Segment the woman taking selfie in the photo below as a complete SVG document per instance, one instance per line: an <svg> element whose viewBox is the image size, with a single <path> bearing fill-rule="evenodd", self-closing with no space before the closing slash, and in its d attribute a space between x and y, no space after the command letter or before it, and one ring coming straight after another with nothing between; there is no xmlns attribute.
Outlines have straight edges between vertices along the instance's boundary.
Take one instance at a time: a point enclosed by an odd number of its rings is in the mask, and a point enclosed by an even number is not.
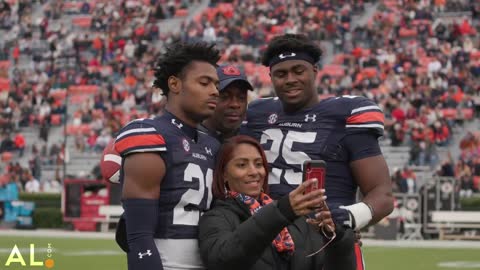
<svg viewBox="0 0 480 270"><path fill-rule="evenodd" d="M246 136L235 136L226 142L218 154L212 189L215 200L211 210L207 212L201 217L199 225L199 241L202 259L209 270L224 269L255 269L330 270L355 270L355 259L353 249L353 232L334 225L325 202L324 190L317 190L304 194L305 189L316 182L316 179L309 179L288 195L275 202L268 195L268 170L266 157L260 145L253 138ZM309 220L304 216L312 213L317 208L316 220ZM316 251L326 246L320 253Z"/></svg>

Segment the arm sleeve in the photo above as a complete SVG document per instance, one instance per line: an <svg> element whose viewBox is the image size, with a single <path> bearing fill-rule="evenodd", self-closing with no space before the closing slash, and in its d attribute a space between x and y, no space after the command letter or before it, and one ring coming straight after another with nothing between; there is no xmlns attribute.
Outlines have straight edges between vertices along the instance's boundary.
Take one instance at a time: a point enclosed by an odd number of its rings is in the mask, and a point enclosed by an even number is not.
<svg viewBox="0 0 480 270"><path fill-rule="evenodd" d="M366 132L360 133L349 134L345 137L343 142L348 152L350 161L353 161L369 157L380 155L382 154L378 141L377 136L370 132Z"/></svg>
<svg viewBox="0 0 480 270"><path fill-rule="evenodd" d="M202 216L199 224L200 228L199 239L201 256L209 270L222 269L249 269L260 258L267 247L271 244L273 240L283 228L290 224L292 220L286 217L275 202L260 209L256 214L240 224L238 227L234 228L227 218L226 214L222 211L213 209ZM232 215L237 215L233 212Z"/></svg>
<svg viewBox="0 0 480 270"><path fill-rule="evenodd" d="M159 133L155 127L150 124L145 122L145 120L138 120L130 123L121 130L116 138L115 143L115 150L123 157L133 153L146 152L162 152L167 151L166 143L164 137Z"/></svg>
<svg viewBox="0 0 480 270"><path fill-rule="evenodd" d="M159 204L158 200L140 199L128 199L123 202L126 226L126 235L128 246L127 258L128 266L128 270L163 270L163 266L161 258L154 241L154 234L158 219L158 212Z"/></svg>

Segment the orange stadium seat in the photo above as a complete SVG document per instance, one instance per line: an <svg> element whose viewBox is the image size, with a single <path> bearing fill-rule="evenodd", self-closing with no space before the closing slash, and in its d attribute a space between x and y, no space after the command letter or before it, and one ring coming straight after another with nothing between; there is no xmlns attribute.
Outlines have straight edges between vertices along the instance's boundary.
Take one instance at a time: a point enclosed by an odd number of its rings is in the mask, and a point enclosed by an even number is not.
<svg viewBox="0 0 480 270"><path fill-rule="evenodd" d="M415 29L410 29L403 27L399 29L399 36L402 38L416 37L417 35L417 30Z"/></svg>
<svg viewBox="0 0 480 270"><path fill-rule="evenodd" d="M415 26L423 24L430 25L431 23L431 21L430 20L422 19L416 19L414 20L410 23L414 26Z"/></svg>
<svg viewBox="0 0 480 270"><path fill-rule="evenodd" d="M96 94L98 91L98 86L94 85L73 85L68 88L69 94Z"/></svg>
<svg viewBox="0 0 480 270"><path fill-rule="evenodd" d="M457 113L456 109L446 108L447 109L442 109L441 111L444 118L449 119L455 119L457 115Z"/></svg>
<svg viewBox="0 0 480 270"><path fill-rule="evenodd" d="M61 115L59 114L51 114L50 117L50 121L51 125L58 126L62 125L61 124Z"/></svg>
<svg viewBox="0 0 480 270"><path fill-rule="evenodd" d="M175 17L186 17L188 14L188 10L186 9L177 9L175 12Z"/></svg>
<svg viewBox="0 0 480 270"><path fill-rule="evenodd" d="M480 188L480 176L474 176L473 179L473 185L475 189L479 190Z"/></svg>
<svg viewBox="0 0 480 270"><path fill-rule="evenodd" d="M8 69L10 66L10 61L0 61L0 69Z"/></svg>
<svg viewBox="0 0 480 270"><path fill-rule="evenodd" d="M80 104L85 101L87 100L88 96L89 95L85 95L78 94L74 95L73 95L69 97L69 101L68 102L72 104L76 104L74 105Z"/></svg>
<svg viewBox="0 0 480 270"><path fill-rule="evenodd" d="M324 74L331 75L329 76L335 77L339 77L344 75L344 70L343 66L339 65L325 65L322 70Z"/></svg>
<svg viewBox="0 0 480 270"><path fill-rule="evenodd" d="M61 90L57 90L50 93L50 96L56 100L62 100L66 98L67 90L65 89L59 89Z"/></svg>
<svg viewBox="0 0 480 270"><path fill-rule="evenodd" d="M463 110L462 108L462 113L465 120L469 120L473 119L474 113L472 108L464 108Z"/></svg>
<svg viewBox="0 0 480 270"><path fill-rule="evenodd" d="M13 154L11 152L5 151L7 152L3 152L2 155L2 161L5 163L7 163L11 161L13 157Z"/></svg>
<svg viewBox="0 0 480 270"><path fill-rule="evenodd" d="M89 28L91 25L92 21L92 17L90 16L85 16L81 17L77 17L72 19L72 24L73 24L79 27L85 28Z"/></svg>
<svg viewBox="0 0 480 270"><path fill-rule="evenodd" d="M8 91L10 88L10 81L9 79L1 78L0 79L0 92L3 91Z"/></svg>
<svg viewBox="0 0 480 270"><path fill-rule="evenodd" d="M244 62L244 70L246 75L249 76L254 75L255 71L255 65L256 67L255 63L248 61L249 62Z"/></svg>
<svg viewBox="0 0 480 270"><path fill-rule="evenodd" d="M470 58L475 61L476 60L480 60L480 51L475 51L477 52L473 52L470 54Z"/></svg>
<svg viewBox="0 0 480 270"><path fill-rule="evenodd" d="M370 68L364 68L362 71L363 75L368 78L372 78L376 76L377 74L377 69L373 67L368 67Z"/></svg>

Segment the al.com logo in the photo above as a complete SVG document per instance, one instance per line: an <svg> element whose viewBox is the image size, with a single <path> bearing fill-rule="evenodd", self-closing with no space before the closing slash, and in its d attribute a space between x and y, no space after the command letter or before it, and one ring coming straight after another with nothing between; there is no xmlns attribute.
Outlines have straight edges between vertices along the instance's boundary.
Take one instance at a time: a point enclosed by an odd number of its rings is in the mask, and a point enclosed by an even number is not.
<svg viewBox="0 0 480 270"><path fill-rule="evenodd" d="M4 265L6 267L20 267L18 266L27 267L45 267L49 269L53 268L55 264L52 254L53 254L53 249L52 244L48 243L46 250L46 258L42 259L40 255L35 251L35 244L31 243L29 246L29 254L25 254L25 247L20 247L15 244L12 249L9 256ZM45 250L45 248L42 249Z"/></svg>

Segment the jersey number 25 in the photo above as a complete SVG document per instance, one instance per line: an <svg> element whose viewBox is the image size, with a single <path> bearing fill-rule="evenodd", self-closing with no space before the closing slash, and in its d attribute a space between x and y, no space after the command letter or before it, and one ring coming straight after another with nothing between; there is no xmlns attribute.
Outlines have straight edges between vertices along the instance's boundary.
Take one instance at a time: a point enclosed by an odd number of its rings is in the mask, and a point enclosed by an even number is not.
<svg viewBox="0 0 480 270"><path fill-rule="evenodd" d="M301 167L304 161L312 159L304 152L298 151L292 151L292 147L294 143L314 143L317 135L317 132L299 132L290 130L284 135L281 129L270 129L263 131L260 142L263 145L267 143L270 139L272 142L270 150L264 150L269 164L275 166L279 157L283 157L286 165L298 168L297 170L291 169L282 169L273 167L269 175L268 184L279 184L282 177L288 184L295 185L301 184L302 180L302 176Z"/></svg>

